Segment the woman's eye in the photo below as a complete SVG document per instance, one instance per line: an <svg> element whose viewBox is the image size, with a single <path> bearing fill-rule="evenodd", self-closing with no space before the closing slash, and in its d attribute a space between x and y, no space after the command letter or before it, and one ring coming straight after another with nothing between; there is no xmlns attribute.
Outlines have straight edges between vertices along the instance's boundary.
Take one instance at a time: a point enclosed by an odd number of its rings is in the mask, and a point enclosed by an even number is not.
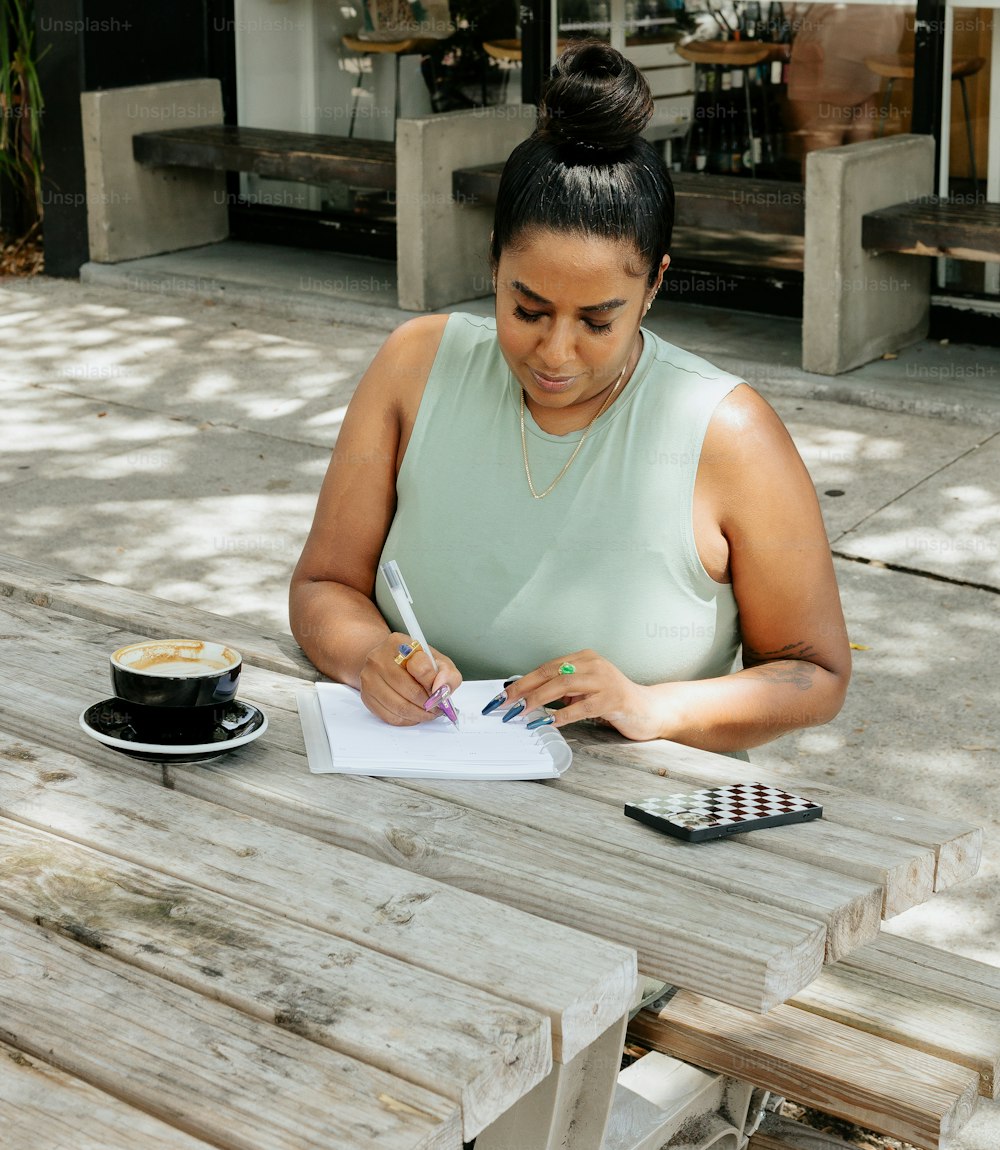
<svg viewBox="0 0 1000 1150"><path fill-rule="evenodd" d="M528 311L520 305L514 305L514 316L525 323L533 323L544 317L546 313ZM596 334L610 334L612 327L612 322L598 324L584 318L583 322L588 330Z"/></svg>
<svg viewBox="0 0 1000 1150"><path fill-rule="evenodd" d="M587 327L592 332L600 334L610 334L612 327L612 322L601 324L594 323L588 320L584 320Z"/></svg>
<svg viewBox="0 0 1000 1150"><path fill-rule="evenodd" d="M536 321L542 317L543 313L537 312L532 312L528 311L519 305L515 305L514 311L514 315L521 320L525 322L531 323Z"/></svg>

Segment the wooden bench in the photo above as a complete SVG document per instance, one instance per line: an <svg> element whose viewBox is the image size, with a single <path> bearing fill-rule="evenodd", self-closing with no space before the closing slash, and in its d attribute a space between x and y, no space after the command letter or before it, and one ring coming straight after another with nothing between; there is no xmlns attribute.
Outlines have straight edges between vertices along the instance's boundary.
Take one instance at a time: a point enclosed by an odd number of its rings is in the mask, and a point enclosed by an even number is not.
<svg viewBox="0 0 1000 1150"><path fill-rule="evenodd" d="M786 1003L762 1017L680 990L656 1009L641 1010L629 1026L630 1039L646 1047L743 1080L807 1106L930 1150L940 1147L971 1117L977 1094L997 1098L1000 1057L1000 969L885 933L876 942L827 967L813 983ZM755 1144L761 1150L796 1144L792 1135L781 1141L781 1123L773 1123Z"/></svg>
<svg viewBox="0 0 1000 1150"><path fill-rule="evenodd" d="M925 338L929 329L933 268L922 256L981 261L1000 261L1000 205L981 201L951 202L936 198L935 142L931 136L904 134L811 152L807 158L808 205L805 241L803 316L803 368L820 374L837 375Z"/></svg>
<svg viewBox="0 0 1000 1150"><path fill-rule="evenodd" d="M217 171L249 172L265 178L320 184L335 181L391 191L396 188L396 155L394 142L267 129L213 124L137 134L133 138L133 157L142 165L187 167Z"/></svg>
<svg viewBox="0 0 1000 1150"><path fill-rule="evenodd" d="M934 197L925 197L912 202L898 204L865 214L862 219L862 245L866 250L976 261L1000 261L1000 204L982 201L956 203Z"/></svg>

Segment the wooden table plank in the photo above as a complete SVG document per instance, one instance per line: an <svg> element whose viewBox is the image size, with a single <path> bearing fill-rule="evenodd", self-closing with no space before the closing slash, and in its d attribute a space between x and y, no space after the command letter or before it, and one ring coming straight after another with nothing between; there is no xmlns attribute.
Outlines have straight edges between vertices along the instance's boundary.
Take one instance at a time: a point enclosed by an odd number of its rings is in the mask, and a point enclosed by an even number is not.
<svg viewBox="0 0 1000 1150"><path fill-rule="evenodd" d="M844 960L844 966L891 976L894 980L941 991L960 1001L988 1006L991 1010L1000 1010L1000 967L970 959L900 936L883 932L875 943Z"/></svg>
<svg viewBox="0 0 1000 1150"><path fill-rule="evenodd" d="M744 861L759 866L765 883L769 874L777 876L769 894L747 888L746 870L731 866L703 867L704 845L696 859L683 843L664 848L655 832L628 830L630 821L597 813L609 804L621 812L625 802L655 792L671 793L688 787L689 782L619 767L630 766L629 755L647 745L626 744L621 750L622 763L603 741L589 746L589 731L570 736L574 747L574 767L559 779L542 784L551 791L579 797L572 809L590 812L590 826L577 828L577 840L621 852L622 837L637 844L653 844L658 858L692 858L688 876L727 891L821 918L837 935L827 942L829 958L876 934L871 918L872 911L851 900L879 888L880 913L887 918L929 899L933 889L934 851L930 845L886 834L884 829L856 827L826 813L822 822L733 837L710 846L715 858L734 858L733 850L739 845ZM565 819L542 821L546 799L536 797L536 790L515 784L492 784L489 788L438 781L401 783L414 790L437 794L506 819L514 818L513 809L498 795L527 795L518 805L520 820L549 831L555 824L564 838L572 829ZM281 696L281 705L269 711L274 721L270 739L284 750L297 752L301 746L297 718L290 723L281 710L293 705L294 691L282 691L287 684L270 685L270 678L260 690ZM818 868L825 872L827 895L840 878L842 913L832 913L822 909L823 883L814 891L807 885L797 888L790 880L795 873L815 875ZM746 769L744 763L680 747L694 757L699 769L735 781ZM965 824L950 823L955 834L981 842L981 832ZM930 836L938 843L944 837L936 824ZM604 833L594 836L597 823L604 820ZM671 755L676 744L663 744ZM789 780L774 780L787 787ZM775 857L759 859L764 852Z"/></svg>
<svg viewBox="0 0 1000 1150"><path fill-rule="evenodd" d="M26 1056L14 1047L0 1042L0 1129L6 1146L23 1150L191 1150L211 1150L209 1145L98 1090L46 1062Z"/></svg>
<svg viewBox="0 0 1000 1150"><path fill-rule="evenodd" d="M819 978L792 999L790 1004L865 1032L889 1039L899 1046L922 1051L975 1070L979 1076L981 1094L994 1099L1000 1094L1000 969L901 938L884 935L874 944L861 948L842 962L826 968Z"/></svg>
<svg viewBox="0 0 1000 1150"><path fill-rule="evenodd" d="M839 824L824 815L823 819L804 824L755 831L748 834L730 836L727 841L786 860L819 867L877 886L882 891L881 914L887 919L927 900L933 892L934 856L930 848ZM601 759L594 761L582 747L575 755L574 770L553 783L554 788L620 805L627 801L654 795L668 795L678 792L678 779L646 775L639 785L634 772L619 772L617 777L607 778L607 766L600 772ZM747 777L745 765L719 766L720 772L729 772L730 782ZM586 772L587 764L599 770Z"/></svg>
<svg viewBox="0 0 1000 1150"><path fill-rule="evenodd" d="M502 999L248 906L52 836L0 819L0 910L60 933L145 970L425 1088L461 1105L464 1139L471 1140L546 1077L552 1067L548 1019ZM223 819L221 812L210 814L213 828Z"/></svg>
<svg viewBox="0 0 1000 1150"><path fill-rule="evenodd" d="M624 858L652 865L662 874L686 881L708 882L724 892L822 921L827 928L825 961L832 962L878 936L883 898L883 887L793 859L752 851L735 839L694 846L655 832L627 818L607 818L605 801L594 802L573 793L581 775L589 775L593 794L619 798L619 811L627 798L637 798L634 782L611 775L605 766L585 763L579 755L573 766L570 786L526 788L516 783L495 782L486 787L476 783L441 780L407 781L406 788L542 831L559 823L563 835Z"/></svg>
<svg viewBox="0 0 1000 1150"><path fill-rule="evenodd" d="M252 905L486 991L498 988L506 999L548 1016L552 1027L554 1057L569 1062L616 1022L635 998L636 964L634 952L402 870L384 865L255 818L234 815L213 819L213 808L195 799L151 784L133 771L134 761L94 744L98 766L0 731L0 814L141 865L156 858L159 871L177 879ZM574 956L571 968L564 961L566 953Z"/></svg>
<svg viewBox="0 0 1000 1150"><path fill-rule="evenodd" d="M9 599L12 607L19 602L100 622L116 629L125 626L138 637L168 638L183 634L216 639L240 650L245 662L313 681L321 677L289 633L264 634L254 626L195 608L171 603L166 611L163 600L81 575L64 573L56 569L0 553L0 600Z"/></svg>
<svg viewBox="0 0 1000 1150"><path fill-rule="evenodd" d="M147 974L91 949L0 913L0 1038L34 1059L50 1059L67 1072L145 1112L225 1150L329 1150L331 1144L341 1150L456 1150L462 1139L457 1105L279 1028L259 1022L231 1008Z"/></svg>
<svg viewBox="0 0 1000 1150"><path fill-rule="evenodd" d="M250 813L266 808L271 821L371 857L637 949L640 970L676 984L697 986L717 998L764 1011L811 981L822 965L826 930L820 922L733 897L704 883L664 883L657 868L617 858L565 839L558 828L541 833L409 792L387 780L310 775L301 757L272 749L208 764L196 771L170 767L169 778L175 789ZM707 950L715 961L704 963Z"/></svg>
<svg viewBox="0 0 1000 1150"><path fill-rule="evenodd" d="M711 1070L731 1074L815 1108L933 1150L967 1121L975 1105L978 1079L976 1072L921 1052L910 1050L902 1063L896 1044L785 1005L762 1017L681 990L658 1013L642 1011L630 1022L630 1036L654 1049Z"/></svg>
<svg viewBox="0 0 1000 1150"><path fill-rule="evenodd" d="M935 890L941 890L973 876L981 865L982 829L966 822L925 812L879 798L841 790L819 779L795 778L751 765L754 778L769 785L800 790L824 804L824 820L882 837L887 837L932 850L936 857ZM711 787L745 778L746 766L726 756L711 754L669 742L631 743L615 733L593 726L584 733L569 735L569 741L590 761L632 768L643 776L639 786L646 787L649 776L668 779L684 786Z"/></svg>

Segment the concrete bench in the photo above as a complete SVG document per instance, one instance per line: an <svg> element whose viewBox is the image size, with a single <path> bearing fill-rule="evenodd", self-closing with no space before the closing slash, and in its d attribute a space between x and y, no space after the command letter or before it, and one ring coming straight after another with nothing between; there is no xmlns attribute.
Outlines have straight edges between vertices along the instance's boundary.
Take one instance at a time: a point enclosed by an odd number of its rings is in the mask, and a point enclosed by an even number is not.
<svg viewBox="0 0 1000 1150"><path fill-rule="evenodd" d="M1000 1057L1000 970L892 935L883 934L878 941L825 968L819 978L787 1003L764 1015L742 1011L681 990L654 1009L642 1010L631 1022L629 1036L641 1045L720 1073L736 1075L755 1086L859 1125L930 1150L942 1147L970 1118L978 1095L997 1098Z"/></svg>
<svg viewBox="0 0 1000 1150"><path fill-rule="evenodd" d="M432 310L491 291L487 252L492 211L459 211L451 189L451 173L459 165L502 162L533 128L537 113L533 105L500 105L398 121L395 146L388 142L222 124L221 86L217 80L199 79L82 93L90 259L99 263L114 263L218 242L229 237L226 171L244 171L266 178L315 183L338 181L396 192L398 306L415 312Z"/></svg>
<svg viewBox="0 0 1000 1150"><path fill-rule="evenodd" d="M803 368L829 376L842 373L925 337L929 327L932 265L923 256L983 261L1000 259L1000 205L981 202L953 203L934 199L934 141L930 136L900 135L813 152L808 156L803 315Z"/></svg>

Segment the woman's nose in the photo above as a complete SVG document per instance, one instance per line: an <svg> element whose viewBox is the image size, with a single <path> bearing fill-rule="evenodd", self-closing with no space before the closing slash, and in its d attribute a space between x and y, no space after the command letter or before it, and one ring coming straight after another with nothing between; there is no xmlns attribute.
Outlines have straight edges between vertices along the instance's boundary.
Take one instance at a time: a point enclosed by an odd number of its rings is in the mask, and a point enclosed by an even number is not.
<svg viewBox="0 0 1000 1150"><path fill-rule="evenodd" d="M547 369L555 371L572 360L574 339L572 324L557 319L551 322L541 336L538 349L539 354Z"/></svg>

